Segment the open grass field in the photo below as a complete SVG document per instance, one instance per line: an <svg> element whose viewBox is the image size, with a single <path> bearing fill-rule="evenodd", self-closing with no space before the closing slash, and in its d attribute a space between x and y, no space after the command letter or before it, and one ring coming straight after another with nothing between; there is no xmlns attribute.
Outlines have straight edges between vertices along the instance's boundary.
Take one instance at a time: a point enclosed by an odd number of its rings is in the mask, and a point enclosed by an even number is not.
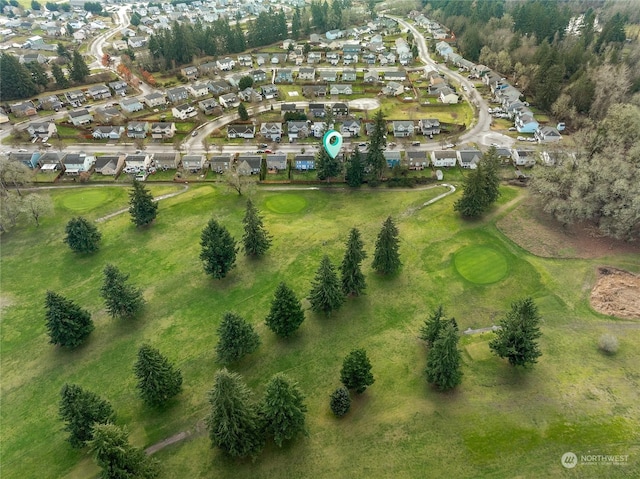
<svg viewBox="0 0 640 479"><path fill-rule="evenodd" d="M99 252L91 256L76 256L62 243L66 221L80 213L92 220L126 207L128 188L106 186L96 190L64 189L49 192L55 203L55 217L45 218L39 228L27 226L2 236L0 291L2 318L0 325L2 407L0 413L2 479L95 478L99 472L86 450L72 450L57 416L59 390L65 382L75 382L109 400L117 412L117 423L129 427L131 443L144 448L182 431L193 431L189 439L155 453L162 466L161 478L317 478L636 477L640 476L639 324L594 313L587 300L601 264L639 272L640 258L632 254L586 259L564 259L536 257L507 239L494 224L511 211L522 190L508 187L487 221L465 222L452 212L457 193L423 209L419 206L444 190L343 189L279 191L256 189L252 196L274 241L266 257L255 262L239 254L236 268L221 282L207 278L198 259L200 232L213 215L240 240L246 199L213 184L193 185L181 195L160 202L158 219L150 228L136 230L127 213L98 224L103 237ZM270 375L282 371L297 381L307 397L309 434L280 450L269 445L255 462L229 460L212 447L201 423L209 411L206 396L218 366L215 362L216 327L227 309L240 314L254 325L263 342L256 352L233 366L260 398ZM534 297L543 318L540 362L530 370L516 370L489 353L490 334L462 336L464 382L455 391L442 394L425 382L426 348L416 336L429 311L441 303L463 330L494 325L513 300L527 295ZM287 341L279 340L263 323L276 285L283 279L304 299L323 253L339 265L350 227L360 228L368 255L363 268L368 284L367 295L350 299L330 318L308 312L300 330ZM183 370L184 391L164 410L149 409L138 399L132 369L138 347L146 342L158 348ZM95 327L86 344L72 352L50 346L45 330L43 302L46 290L57 291L91 311ZM110 320L99 295L103 267L109 261L131 276L131 281L144 288L147 305L142 317L132 322ZM350 412L339 421L329 412L328 396L339 384L339 371L344 355L358 347L366 348L376 381L364 394L354 399ZM402 271L394 278L377 277L370 267L379 226L389 214L395 218L400 232ZM625 466L582 466L566 471L559 460L568 450L579 454L629 454ZM606 356L597 351L598 338L609 331L621 340L618 355ZM182 187L152 184L151 191L157 196Z"/></svg>

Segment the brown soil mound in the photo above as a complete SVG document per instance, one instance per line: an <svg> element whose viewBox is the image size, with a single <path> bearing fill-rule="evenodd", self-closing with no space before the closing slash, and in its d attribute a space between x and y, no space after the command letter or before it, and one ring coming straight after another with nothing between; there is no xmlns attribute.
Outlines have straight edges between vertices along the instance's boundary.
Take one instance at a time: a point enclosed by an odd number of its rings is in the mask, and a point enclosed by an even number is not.
<svg viewBox="0 0 640 479"><path fill-rule="evenodd" d="M606 267L601 267L598 271L598 279L591 293L591 305L597 311L604 314L614 316L625 319L640 319L640 276L635 275L625 271Z"/></svg>

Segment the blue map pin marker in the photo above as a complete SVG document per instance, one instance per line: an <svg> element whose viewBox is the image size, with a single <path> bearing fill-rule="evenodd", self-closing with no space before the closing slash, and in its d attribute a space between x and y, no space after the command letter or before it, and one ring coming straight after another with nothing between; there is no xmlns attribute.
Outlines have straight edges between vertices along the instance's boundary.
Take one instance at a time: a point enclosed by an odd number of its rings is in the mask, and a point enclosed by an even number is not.
<svg viewBox="0 0 640 479"><path fill-rule="evenodd" d="M329 130L324 134L323 139L323 145L330 157L335 159L339 152L342 146L343 140L342 135L338 132L334 130Z"/></svg>

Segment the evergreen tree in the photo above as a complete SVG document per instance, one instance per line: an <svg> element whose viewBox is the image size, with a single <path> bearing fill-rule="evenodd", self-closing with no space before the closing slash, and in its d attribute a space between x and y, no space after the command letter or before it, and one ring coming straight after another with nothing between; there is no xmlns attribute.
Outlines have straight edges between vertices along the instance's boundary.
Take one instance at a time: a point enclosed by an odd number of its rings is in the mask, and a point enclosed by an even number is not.
<svg viewBox="0 0 640 479"><path fill-rule="evenodd" d="M61 68L58 64L54 63L52 66L52 74L59 88L66 88L69 84L69 82Z"/></svg>
<svg viewBox="0 0 640 479"><path fill-rule="evenodd" d="M266 434L274 439L275 442L280 448L284 442L293 439L298 433L306 433L305 420L305 415L307 408L304 402L304 396L296 383L292 381L282 372L272 377L266 387L265 395L260 407L260 416L263 421Z"/></svg>
<svg viewBox="0 0 640 479"><path fill-rule="evenodd" d="M131 215L132 221L137 227L149 225L156 218L158 205L153 199L152 195L146 188L143 183L133 180L133 188L129 194L130 200L129 202L130 206L129 211Z"/></svg>
<svg viewBox="0 0 640 479"><path fill-rule="evenodd" d="M368 386L372 385L375 381L371 371L371 364L364 349L357 349L352 351L345 357L340 374L340 380L347 389L354 389L359 394L363 393Z"/></svg>
<svg viewBox="0 0 640 479"><path fill-rule="evenodd" d="M141 289L127 283L129 275L122 272L114 265L107 264L103 270L104 276L104 281L101 290L101 295L104 299L107 311L112 318L130 318L136 316L140 311L145 303Z"/></svg>
<svg viewBox="0 0 640 479"><path fill-rule="evenodd" d="M254 81L253 77L249 75L245 75L240 78L238 85L238 89L241 91L253 86L254 82ZM239 112L240 114L240 109Z"/></svg>
<svg viewBox="0 0 640 479"><path fill-rule="evenodd" d="M361 238L360 232L357 228L353 228L350 232L346 247L345 255L342 261L341 268L341 276L342 290L345 295L353 295L358 296L366 289L366 282L360 266L362 262L367 256L364 250L364 244Z"/></svg>
<svg viewBox="0 0 640 479"><path fill-rule="evenodd" d="M360 186L364 182L365 172L365 165L363 161L362 156L357 146L348 160L346 168L346 181L349 187L356 187Z"/></svg>
<svg viewBox="0 0 640 479"><path fill-rule="evenodd" d="M46 311L46 325L50 338L50 343L69 348L74 348L80 345L93 330L94 328L90 313L77 305L72 301L65 298L53 292L48 291L46 297L45 305Z"/></svg>
<svg viewBox="0 0 640 479"><path fill-rule="evenodd" d="M300 302L293 291L282 281L276 289L271 305L271 309L265 321L267 326L277 335L284 338L291 336L297 330L304 320L304 313Z"/></svg>
<svg viewBox="0 0 640 479"><path fill-rule="evenodd" d="M92 392L84 390L80 386L73 384L65 384L62 388L60 393L61 397L59 405L59 416L66 423L65 430L69 432L68 442L75 448L79 448L85 445L85 443L93 438L92 430L95 424L102 424L111 422L115 419L115 415L109 402L101 398Z"/></svg>
<svg viewBox="0 0 640 479"><path fill-rule="evenodd" d="M245 253L249 256L254 256L258 257L263 255L269 248L271 244L271 237L264 228L262 219L252 201L248 199L245 215L243 219L244 229L243 242Z"/></svg>
<svg viewBox="0 0 640 479"><path fill-rule="evenodd" d="M217 361L223 364L231 363L242 359L245 355L253 353L257 349L261 342L258 334L251 325L238 315L230 312L225 312L222 321L219 326L217 332L219 338L216 347L216 357Z"/></svg>
<svg viewBox="0 0 640 479"><path fill-rule="evenodd" d="M373 269L382 274L394 274L400 269L401 263L398 250L399 248L398 231L390 215L385 221L379 234L376 243L373 263L372 264Z"/></svg>
<svg viewBox="0 0 640 479"><path fill-rule="evenodd" d="M141 397L145 403L151 406L156 407L164 405L167 401L181 392L182 388L182 375L180 370L174 368L167 358L161 354L159 350L147 345L142 345L138 352L138 358L134 366L134 371L138 380L137 387Z"/></svg>
<svg viewBox="0 0 640 479"><path fill-rule="evenodd" d="M340 307L344 301L344 296L339 279L331 262L328 256L325 255L322 259L319 268L316 273L308 299L314 312L322 312L329 314Z"/></svg>
<svg viewBox="0 0 640 479"><path fill-rule="evenodd" d="M480 162L479 167L482 174L486 200L488 204L487 207L491 206L499 198L500 194L499 188L500 182L499 170L500 160L497 154L495 147L491 147L483 156Z"/></svg>
<svg viewBox="0 0 640 479"><path fill-rule="evenodd" d="M327 182L333 177L337 177L341 172L342 168L340 162L337 158L332 158L328 153L325 148L320 148L316 156L316 162L317 178L320 180L327 180Z"/></svg>
<svg viewBox="0 0 640 479"><path fill-rule="evenodd" d="M215 373L213 389L209 392L209 402L211 406L211 412L206 421L212 445L221 449L232 457L256 456L261 450L264 444L260 423L255 405L251 402L251 393L239 374L230 372L225 368Z"/></svg>
<svg viewBox="0 0 640 479"><path fill-rule="evenodd" d="M431 347L437 338L441 330L446 323L444 319L444 310L442 305L440 305L435 309L433 310L430 316L426 319L424 324L420 330L419 338L427 342L428 346Z"/></svg>
<svg viewBox="0 0 640 479"><path fill-rule="evenodd" d="M249 115L245 106L244 103L240 103L238 110L239 117L241 121L245 121L249 120Z"/></svg>
<svg viewBox="0 0 640 479"><path fill-rule="evenodd" d="M157 463L142 450L134 447L129 442L127 429L112 424L96 424L93 433L94 439L89 443L97 464L102 468L101 479L151 479L157 477L159 470Z"/></svg>
<svg viewBox="0 0 640 479"><path fill-rule="evenodd" d="M82 55L78 50L74 50L72 58L72 62L70 70L70 78L75 81L79 83L84 83L87 77L91 73Z"/></svg>
<svg viewBox="0 0 640 479"><path fill-rule="evenodd" d="M345 415L350 408L351 402L351 398L347 387L341 386L332 393L330 397L330 407L332 411L337 417L341 417Z"/></svg>
<svg viewBox="0 0 640 479"><path fill-rule="evenodd" d="M386 147L387 141L386 139L387 129L386 121L383 115L382 110L378 110L374 118L374 129L369 144L366 160L367 164L371 169L374 178L378 179L382 178L384 172L387 166L386 160L383 153Z"/></svg>
<svg viewBox="0 0 640 479"><path fill-rule="evenodd" d="M37 85L41 87L46 87L49 82L49 78L45 70L41 64L37 62L31 62L26 64L27 68L31 75L33 82Z"/></svg>
<svg viewBox="0 0 640 479"><path fill-rule="evenodd" d="M98 250L98 246L101 239L101 234L98 230L97 227L83 217L76 217L78 218L73 218L66 224L66 236L63 241L68 244L72 251L79 253L92 253Z"/></svg>
<svg viewBox="0 0 640 479"><path fill-rule="evenodd" d="M428 353L426 373L428 382L434 384L441 390L446 390L451 389L460 384L462 377L460 352L457 347L459 338L458 333L451 322L448 322L440 331L437 338Z"/></svg>
<svg viewBox="0 0 640 479"><path fill-rule="evenodd" d="M235 240L224 226L220 225L215 219L211 219L203 231L201 237L201 243L202 249L200 257L204 264L204 269L206 273L211 275L216 279L223 279L227 274L235 265L236 255L238 251Z"/></svg>
<svg viewBox="0 0 640 479"><path fill-rule="evenodd" d="M65 60L70 61L72 57L71 53L69 51L63 43L58 42L57 45L57 56L62 59L67 59Z"/></svg>
<svg viewBox="0 0 640 479"><path fill-rule="evenodd" d="M38 93L38 89L33 80L29 71L24 65L20 63L17 57L3 52L0 56L0 90L0 101L4 101L28 98Z"/></svg>
<svg viewBox="0 0 640 479"><path fill-rule="evenodd" d="M510 364L516 366L527 366L536 363L538 358L541 354L537 341L541 334L539 324L541 319L537 308L532 298L528 297L516 301L511 305L511 309L500 322L500 329L495 331L495 338L489 342L490 349L501 358L507 358Z"/></svg>

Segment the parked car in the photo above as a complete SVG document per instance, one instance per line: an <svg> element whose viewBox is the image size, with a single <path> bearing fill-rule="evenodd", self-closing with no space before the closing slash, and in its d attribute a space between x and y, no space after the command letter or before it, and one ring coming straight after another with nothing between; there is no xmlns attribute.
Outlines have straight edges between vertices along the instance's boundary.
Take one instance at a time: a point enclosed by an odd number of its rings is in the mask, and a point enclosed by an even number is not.
<svg viewBox="0 0 640 479"><path fill-rule="evenodd" d="M369 145L368 144L363 142L361 143L360 144L359 142L358 147L365 148Z"/></svg>
<svg viewBox="0 0 640 479"><path fill-rule="evenodd" d="M21 152L27 152L27 149L21 148L16 151L23 153Z"/></svg>
<svg viewBox="0 0 640 479"><path fill-rule="evenodd" d="M414 141L413 143L412 141L412 146L419 146L421 145L420 141Z"/></svg>
<svg viewBox="0 0 640 479"><path fill-rule="evenodd" d="M196 130L192 132L191 136L194 137L198 135L198 131Z"/></svg>
<svg viewBox="0 0 640 479"><path fill-rule="evenodd" d="M263 143L258 146L261 148L267 148L268 146L268 144L264 143Z"/></svg>
<svg viewBox="0 0 640 479"><path fill-rule="evenodd" d="M264 152L268 154L272 154L274 152L270 149L265 149Z"/></svg>
<svg viewBox="0 0 640 479"><path fill-rule="evenodd" d="M518 129L515 127L512 127L508 128L508 131L515 131Z"/></svg>
<svg viewBox="0 0 640 479"><path fill-rule="evenodd" d="M517 139L519 141L526 141L526 138L522 136L518 136Z"/></svg>
<svg viewBox="0 0 640 479"><path fill-rule="evenodd" d="M445 144L444 147L445 149L454 148L456 145L453 143L448 143L450 144Z"/></svg>
<svg viewBox="0 0 640 479"><path fill-rule="evenodd" d="M257 154L261 154L266 152L265 151L264 149L260 149L256 151Z"/></svg>

